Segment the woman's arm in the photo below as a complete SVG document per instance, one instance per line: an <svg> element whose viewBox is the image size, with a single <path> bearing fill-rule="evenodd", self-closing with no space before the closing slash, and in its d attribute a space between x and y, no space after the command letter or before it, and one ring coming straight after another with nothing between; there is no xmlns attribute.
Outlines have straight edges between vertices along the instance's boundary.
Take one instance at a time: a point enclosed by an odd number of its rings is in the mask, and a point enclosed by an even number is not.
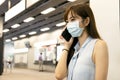
<svg viewBox="0 0 120 80"><path fill-rule="evenodd" d="M65 78L67 74L67 59L68 51L64 50L63 51L62 55L59 61L55 70L55 76L57 80L61 80Z"/></svg>
<svg viewBox="0 0 120 80"><path fill-rule="evenodd" d="M58 63L55 70L55 76L57 80L61 80L65 78L67 75L67 58L69 50L73 42L73 38L72 38L68 41L64 41L64 49L67 49L62 51L62 55L59 61L58 62ZM62 37L61 35L61 39L65 39Z"/></svg>
<svg viewBox="0 0 120 80"><path fill-rule="evenodd" d="M94 51L94 60L96 67L96 71L95 74L96 72L95 76L95 80L107 80L108 66L108 51L106 43L102 40L98 40L96 43Z"/></svg>

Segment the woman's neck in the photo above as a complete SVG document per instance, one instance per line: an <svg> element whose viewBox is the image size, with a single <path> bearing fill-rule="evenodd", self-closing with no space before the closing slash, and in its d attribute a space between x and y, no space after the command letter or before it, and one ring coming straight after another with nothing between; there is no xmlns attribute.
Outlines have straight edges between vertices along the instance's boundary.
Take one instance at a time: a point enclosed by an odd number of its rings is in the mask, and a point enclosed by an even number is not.
<svg viewBox="0 0 120 80"><path fill-rule="evenodd" d="M78 38L79 44L80 42L80 48L82 46L85 41L89 36L87 32L85 30L82 35Z"/></svg>

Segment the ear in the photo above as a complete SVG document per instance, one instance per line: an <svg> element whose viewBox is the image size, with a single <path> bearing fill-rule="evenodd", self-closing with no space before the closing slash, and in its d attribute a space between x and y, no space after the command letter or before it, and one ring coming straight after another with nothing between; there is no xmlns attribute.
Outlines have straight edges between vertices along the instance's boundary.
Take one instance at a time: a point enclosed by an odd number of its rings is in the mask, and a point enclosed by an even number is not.
<svg viewBox="0 0 120 80"><path fill-rule="evenodd" d="M87 26L88 26L88 25L90 22L90 18L88 16L84 21L84 25Z"/></svg>

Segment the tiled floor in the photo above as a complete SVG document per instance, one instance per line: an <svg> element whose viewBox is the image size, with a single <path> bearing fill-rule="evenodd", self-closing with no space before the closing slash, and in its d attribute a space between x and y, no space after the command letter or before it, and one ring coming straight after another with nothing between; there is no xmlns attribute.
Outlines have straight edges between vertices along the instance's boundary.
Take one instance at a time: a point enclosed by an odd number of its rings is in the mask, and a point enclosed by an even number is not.
<svg viewBox="0 0 120 80"><path fill-rule="evenodd" d="M16 69L12 70L12 72L6 71L8 72L4 72L2 76L0 76L0 80L56 80L53 72L44 71L42 72L37 71L33 70L23 69Z"/></svg>

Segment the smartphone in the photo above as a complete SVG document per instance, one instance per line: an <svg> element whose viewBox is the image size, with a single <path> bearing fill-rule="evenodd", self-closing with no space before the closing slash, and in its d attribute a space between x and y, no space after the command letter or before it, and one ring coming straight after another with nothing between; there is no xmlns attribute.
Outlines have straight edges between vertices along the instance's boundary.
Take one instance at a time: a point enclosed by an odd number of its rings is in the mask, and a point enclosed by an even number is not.
<svg viewBox="0 0 120 80"><path fill-rule="evenodd" d="M68 31L67 28L63 31L62 35L65 40L68 41L70 40L72 36L71 35Z"/></svg>

